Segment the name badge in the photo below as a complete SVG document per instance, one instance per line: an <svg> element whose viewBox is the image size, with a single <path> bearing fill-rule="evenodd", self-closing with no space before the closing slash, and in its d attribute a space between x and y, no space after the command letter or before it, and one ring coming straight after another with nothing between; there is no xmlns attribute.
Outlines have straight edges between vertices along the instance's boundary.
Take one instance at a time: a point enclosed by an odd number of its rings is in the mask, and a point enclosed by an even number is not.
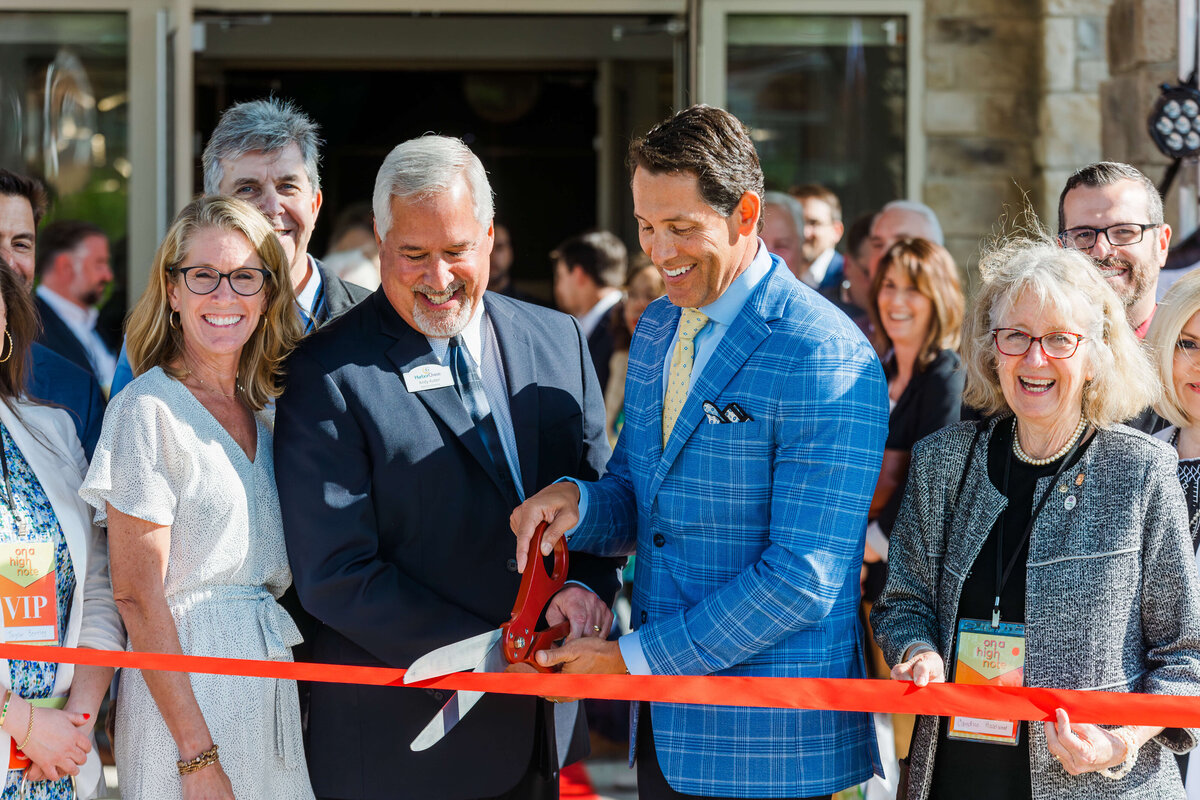
<svg viewBox="0 0 1200 800"><path fill-rule="evenodd" d="M964 619L959 621L952 682L975 685L1022 686L1025 658L1025 625L1018 623L1000 623L998 627L993 627L990 621ZM948 720L948 738L1014 746L1019 742L1020 721L994 720L955 716Z"/></svg>
<svg viewBox="0 0 1200 800"><path fill-rule="evenodd" d="M424 364L402 375L407 389L411 393L445 387L453 386L454 382L450 367L434 364Z"/></svg>
<svg viewBox="0 0 1200 800"><path fill-rule="evenodd" d="M58 645L57 597L55 568L56 558L54 542L46 540L0 543L0 638L1 642L37 645Z"/></svg>

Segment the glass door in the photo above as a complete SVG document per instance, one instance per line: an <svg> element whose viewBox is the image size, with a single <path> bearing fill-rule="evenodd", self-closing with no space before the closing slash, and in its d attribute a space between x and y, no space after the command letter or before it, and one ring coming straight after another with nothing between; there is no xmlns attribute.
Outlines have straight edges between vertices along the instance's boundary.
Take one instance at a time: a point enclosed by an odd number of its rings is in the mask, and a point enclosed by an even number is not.
<svg viewBox="0 0 1200 800"><path fill-rule="evenodd" d="M760 156L769 189L786 190L799 184L817 183L832 189L840 197L847 221L900 197L919 199L924 160L919 100L923 83L918 39L922 28L921 3L907 0L853 1L839 3L765 0L705 0L700 18L700 101L724 107L748 124Z"/></svg>

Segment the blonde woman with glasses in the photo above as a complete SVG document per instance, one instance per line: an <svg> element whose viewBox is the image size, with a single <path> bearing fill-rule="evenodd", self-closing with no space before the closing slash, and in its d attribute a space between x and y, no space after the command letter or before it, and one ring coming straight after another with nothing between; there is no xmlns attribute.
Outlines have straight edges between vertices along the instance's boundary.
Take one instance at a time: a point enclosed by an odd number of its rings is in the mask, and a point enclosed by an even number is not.
<svg viewBox="0 0 1200 800"><path fill-rule="evenodd" d="M128 350L136 377L109 405L100 439L82 493L108 527L113 591L133 650L287 661L301 638L294 622L277 601L291 583L272 461L273 413L265 408L282 390L281 362L300 335L286 257L270 225L257 209L237 199L210 196L194 201L179 214L157 252L148 285L128 324ZM244 677L124 670L116 704L115 752L122 795L126 800L312 798L302 745L298 698L294 682Z"/></svg>

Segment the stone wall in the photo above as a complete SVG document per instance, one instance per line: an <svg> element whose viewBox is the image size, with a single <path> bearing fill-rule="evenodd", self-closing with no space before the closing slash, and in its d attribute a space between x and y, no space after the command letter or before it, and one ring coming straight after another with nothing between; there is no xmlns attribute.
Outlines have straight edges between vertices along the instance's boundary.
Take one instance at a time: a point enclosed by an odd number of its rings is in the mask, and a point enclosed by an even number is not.
<svg viewBox="0 0 1200 800"><path fill-rule="evenodd" d="M928 0L926 7L926 71L925 124L927 155L924 199L941 217L950 251L969 274L977 260L980 243L1029 204L1050 229L1056 228L1057 198L1066 177L1078 167L1102 157L1100 88L1109 77L1105 30L1109 0ZM1115 0L1135 7L1144 2L1173 4L1174 0ZM1148 29L1140 55L1153 50L1154 35ZM1126 124L1131 140L1141 133L1143 126Z"/></svg>
<svg viewBox="0 0 1200 800"><path fill-rule="evenodd" d="M1114 0L1109 12L1107 50L1111 76L1101 87L1102 109L1101 141L1104 158L1132 163L1157 183L1161 182L1169 160L1158 151L1147 132L1146 120L1160 92L1159 84L1177 82L1178 16L1177 0ZM1165 211L1169 222L1178 223L1178 187L1183 181L1179 179L1167 200ZM1180 174L1182 180L1190 170L1185 169Z"/></svg>
<svg viewBox="0 0 1200 800"><path fill-rule="evenodd" d="M960 265L968 270L977 260L979 245L991 232L1006 207L1018 207L1023 190L1033 189L1037 119L1035 89L1039 61L1035 46L1038 41L1037 0L928 0L926 7L926 92L924 105L927 158L923 200L938 213L947 237L947 246Z"/></svg>

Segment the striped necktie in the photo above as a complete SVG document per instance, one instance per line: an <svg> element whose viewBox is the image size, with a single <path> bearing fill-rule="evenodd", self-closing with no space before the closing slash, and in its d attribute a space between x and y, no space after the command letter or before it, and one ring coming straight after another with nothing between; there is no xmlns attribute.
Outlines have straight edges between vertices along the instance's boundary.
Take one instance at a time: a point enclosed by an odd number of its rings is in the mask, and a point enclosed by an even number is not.
<svg viewBox="0 0 1200 800"><path fill-rule="evenodd" d="M662 439L664 449L688 395L695 356L695 337L710 319L706 315L694 308L685 308L682 313L678 328L678 340L672 357L664 400L663 411Z"/></svg>
<svg viewBox="0 0 1200 800"><path fill-rule="evenodd" d="M450 366L457 391L487 450L507 499L515 505L520 502L496 424L482 384L482 378L469 353L461 336L457 335L449 339Z"/></svg>

